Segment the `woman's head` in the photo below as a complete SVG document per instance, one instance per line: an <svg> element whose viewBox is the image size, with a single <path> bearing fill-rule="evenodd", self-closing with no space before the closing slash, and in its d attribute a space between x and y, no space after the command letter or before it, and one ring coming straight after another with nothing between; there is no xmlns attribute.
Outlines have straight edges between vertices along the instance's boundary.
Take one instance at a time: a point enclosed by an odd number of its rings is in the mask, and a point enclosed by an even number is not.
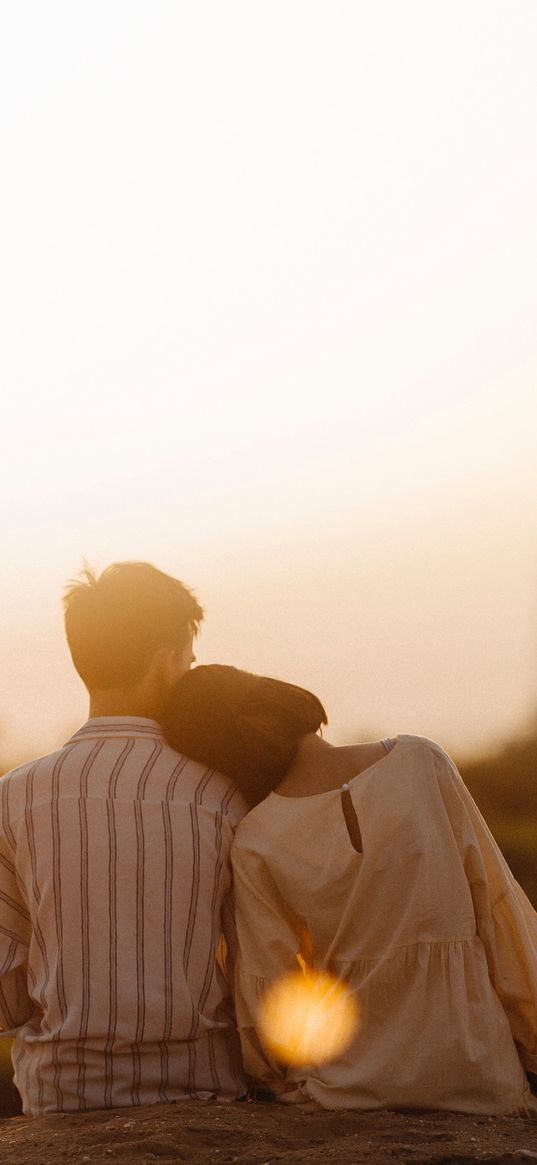
<svg viewBox="0 0 537 1165"><path fill-rule="evenodd" d="M183 676L177 684L164 727L167 738L173 747L184 754L216 768L232 777L251 806L260 802L282 779L293 759L301 737L318 730L327 720L325 711L319 700L307 690L275 679L256 675L223 665L199 666Z"/></svg>

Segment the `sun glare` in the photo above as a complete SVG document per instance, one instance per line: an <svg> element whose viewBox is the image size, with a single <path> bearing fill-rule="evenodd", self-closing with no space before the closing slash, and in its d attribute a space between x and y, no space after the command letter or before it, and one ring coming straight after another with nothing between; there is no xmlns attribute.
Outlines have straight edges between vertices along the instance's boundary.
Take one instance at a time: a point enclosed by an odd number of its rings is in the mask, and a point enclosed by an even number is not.
<svg viewBox="0 0 537 1165"><path fill-rule="evenodd" d="M328 974L308 970L304 973L296 972L274 983L264 996L258 1019L258 1034L268 1050L281 1062L291 1065L322 1064L334 1059L349 1045L359 1026L359 1009L355 998L344 984Z"/></svg>

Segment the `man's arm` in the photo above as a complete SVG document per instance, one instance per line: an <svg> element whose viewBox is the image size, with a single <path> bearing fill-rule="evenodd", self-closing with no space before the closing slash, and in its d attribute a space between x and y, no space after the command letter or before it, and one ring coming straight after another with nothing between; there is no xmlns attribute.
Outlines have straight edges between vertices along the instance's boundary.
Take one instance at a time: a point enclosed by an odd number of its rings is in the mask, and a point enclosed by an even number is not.
<svg viewBox="0 0 537 1165"><path fill-rule="evenodd" d="M36 1009L28 993L27 968L28 952L31 933L30 915L20 893L11 852L4 839L0 837L0 1029L3 1035L10 1034L30 1018Z"/></svg>

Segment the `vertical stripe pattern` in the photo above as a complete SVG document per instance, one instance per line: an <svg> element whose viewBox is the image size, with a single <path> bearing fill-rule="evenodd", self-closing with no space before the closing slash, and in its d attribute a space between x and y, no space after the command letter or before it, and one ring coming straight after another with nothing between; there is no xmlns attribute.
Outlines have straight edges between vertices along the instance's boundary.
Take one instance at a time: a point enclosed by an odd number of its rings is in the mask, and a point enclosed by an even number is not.
<svg viewBox="0 0 537 1165"><path fill-rule="evenodd" d="M230 888L230 847L235 827L247 807L227 778L172 751L154 721L128 717L91 719L59 752L13 771L0 782L0 1025L15 1035L14 1064L25 1113L30 1115L176 1100L182 1097L238 1096L245 1089L233 1026L229 987L216 974L215 955L222 928L222 903Z"/></svg>

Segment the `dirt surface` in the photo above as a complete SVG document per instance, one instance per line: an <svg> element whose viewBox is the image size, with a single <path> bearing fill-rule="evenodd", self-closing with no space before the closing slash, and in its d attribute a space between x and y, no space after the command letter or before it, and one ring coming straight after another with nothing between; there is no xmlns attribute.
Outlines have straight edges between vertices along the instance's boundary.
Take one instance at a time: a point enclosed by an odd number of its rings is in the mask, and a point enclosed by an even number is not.
<svg viewBox="0 0 537 1165"><path fill-rule="evenodd" d="M516 1118L483 1118L441 1113L341 1112L263 1104L217 1104L198 1101L64 1116L56 1115L34 1120L18 1117L0 1120L0 1161L15 1165L59 1165L62 1161L86 1165L110 1165L115 1161L131 1165L153 1162L195 1165L363 1165L393 1165L397 1162L437 1165L483 1163L514 1165L537 1161L537 1122Z"/></svg>

